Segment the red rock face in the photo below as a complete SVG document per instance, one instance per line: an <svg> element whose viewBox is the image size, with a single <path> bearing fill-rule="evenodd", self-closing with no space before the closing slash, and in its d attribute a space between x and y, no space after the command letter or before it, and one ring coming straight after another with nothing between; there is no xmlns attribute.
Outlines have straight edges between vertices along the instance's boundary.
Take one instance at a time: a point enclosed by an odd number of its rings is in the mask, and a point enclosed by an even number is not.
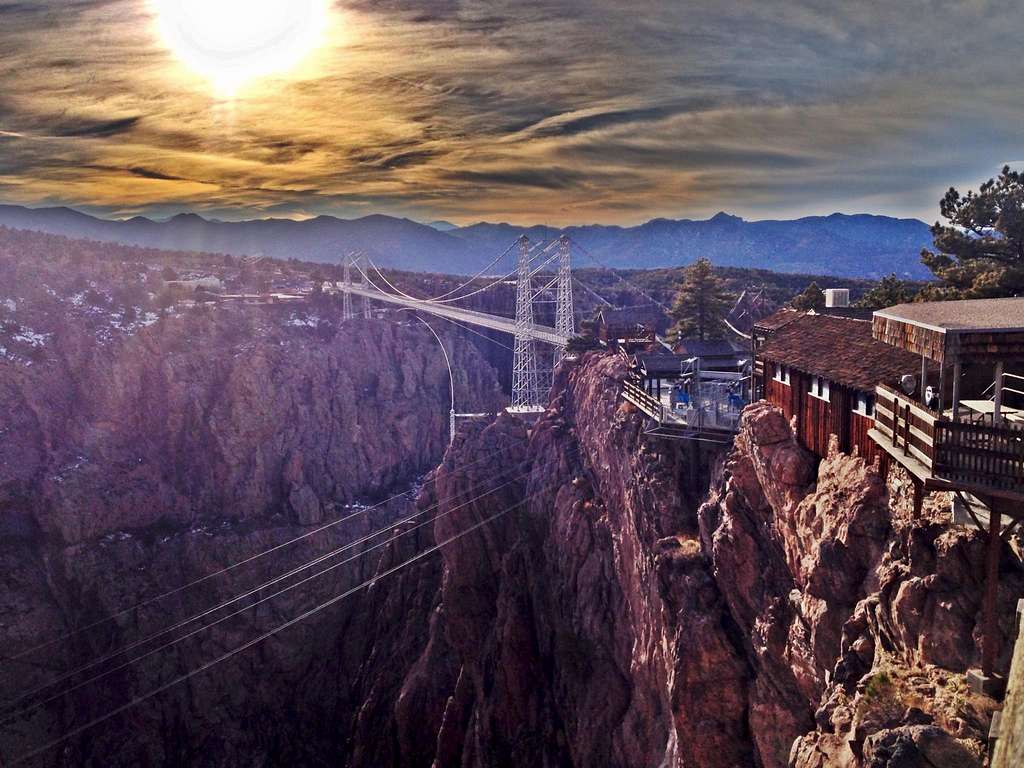
<svg viewBox="0 0 1024 768"><path fill-rule="evenodd" d="M750 703L750 724L760 762L767 766L979 765L992 703L966 694L961 673L978 662L984 543L982 533L934 521L934 516L914 521L872 468L859 459L834 452L815 469L813 458L796 443L781 414L765 402L748 407L736 445L701 512L702 540L714 563L715 581L748 643L747 650L755 675ZM1012 617L1012 604L1024 589L1019 563L1008 550L1003 565L1001 615ZM956 690L947 697L936 694L936 687Z"/></svg>
<svg viewBox="0 0 1024 768"><path fill-rule="evenodd" d="M463 424L455 443L423 484L416 504L437 520L319 584L189 643L155 664L113 675L105 688L56 701L2 733L3 756L22 752L333 594L381 574L362 594L67 745L68 764L459 766L882 766L977 766L991 706L966 694L959 674L976 660L983 542L977 533L907 516L901 497L859 459L835 454L821 463L797 445L783 416L764 403L750 406L731 450L646 437L642 418L618 397L626 365L613 355L590 354L560 369L547 413L532 426L506 415ZM388 325L326 344L258 324L256 337L241 336L214 316L163 320L112 351L65 339L51 368L0 370L2 431L16 438L0 447L4 588L0 593L3 648L19 649L289 538L358 499L379 496L435 464L446 440L446 374L432 346ZM188 594L162 610L138 612L4 678L5 699L166 622L208 605L213 594ZM263 574L232 578L215 593L218 598L413 512L410 505L400 503L296 551ZM462 390L482 393L471 408L493 407L499 393L474 352L456 347ZM1008 551L1000 600L1007 624L1024 579ZM442 551L388 577L388 569L436 543Z"/></svg>
<svg viewBox="0 0 1024 768"><path fill-rule="evenodd" d="M520 509L446 549L440 625L458 659L459 680L447 704L436 765L503 765L896 766L979 765L993 702L968 694L961 673L977 661L982 535L936 521L935 515L914 521L871 465L835 452L821 463L797 444L782 414L764 403L748 407L735 447L725 455L702 451L698 444L648 441L642 434L640 417L617 398L624 365L612 356L590 355L562 372L547 413L529 432L509 418L466 431L426 489L444 507L490 488L501 467L460 472L467 458L499 450L530 463L529 478L450 517L440 537L520 501ZM1007 618L1024 587L1018 563L1006 553L1001 607Z"/></svg>
<svg viewBox="0 0 1024 768"><path fill-rule="evenodd" d="M317 524L355 513L350 504L368 503L405 489L437 462L448 445L448 373L435 341L421 328L356 321L328 342L309 329L290 327L274 314L222 310L166 318L139 332L104 345L72 325L50 338L46 361L32 366L0 363L0 641L7 657L311 530ZM430 764L448 693L458 674L445 643L430 636L442 573L438 559L425 559L326 612L66 743L66 764L107 766L151 764L211 765L316 764L343 756L360 765ZM432 531L425 528L224 623L0 726L0 753L6 762L414 555L432 543ZM75 667L236 595L271 577L415 512L411 497L393 502L243 568L13 661L0 661L0 700L6 703ZM460 409L495 410L503 399L489 370L470 345L448 336ZM403 686L417 674L411 663L424 651L436 657L420 699L399 699ZM129 659L158 645L152 642L127 655ZM56 750L42 757L43 764L56 764ZM34 699L53 698L60 685Z"/></svg>
<svg viewBox="0 0 1024 768"><path fill-rule="evenodd" d="M625 369L615 357L590 356L562 373L547 414L527 434L522 424L507 417L465 432L427 486L425 499L439 498L443 507L492 487L503 468L525 461L529 474L518 484L454 514L435 535L441 537L518 503L512 513L445 549L445 575L441 598L445 632L460 661L459 683L448 704L436 765L729 766L749 764L752 757L745 716L748 669L735 632L697 541L697 498L711 459L686 446L644 445L639 419L623 410L617 391ZM503 464L461 472L466 458L499 451L509 457Z"/></svg>

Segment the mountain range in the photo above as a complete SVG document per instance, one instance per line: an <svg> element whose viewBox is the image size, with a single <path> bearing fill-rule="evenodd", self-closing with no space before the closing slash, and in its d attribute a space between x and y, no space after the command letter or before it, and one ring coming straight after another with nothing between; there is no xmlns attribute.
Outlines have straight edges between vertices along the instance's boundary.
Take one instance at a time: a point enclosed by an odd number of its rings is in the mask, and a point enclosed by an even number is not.
<svg viewBox="0 0 1024 768"><path fill-rule="evenodd" d="M782 272L875 278L894 272L903 277L921 279L929 275L920 262L919 253L932 242L928 226L921 221L866 214L818 216L789 220L748 221L722 212L707 220L658 218L633 227L590 225L563 228L482 223L459 227L443 221L429 224L378 214L355 219L342 219L325 215L306 220L265 219L231 222L206 219L196 214L181 214L160 222L139 216L121 221L98 218L67 208L32 208L0 204L0 226L151 247L336 262L349 250L367 250L378 265L410 270L470 274L486 265L524 234L534 243L566 233L582 247L582 267L601 265L619 268L655 268L686 264L706 255L715 265L761 268ZM514 258L511 250L499 265L510 269Z"/></svg>

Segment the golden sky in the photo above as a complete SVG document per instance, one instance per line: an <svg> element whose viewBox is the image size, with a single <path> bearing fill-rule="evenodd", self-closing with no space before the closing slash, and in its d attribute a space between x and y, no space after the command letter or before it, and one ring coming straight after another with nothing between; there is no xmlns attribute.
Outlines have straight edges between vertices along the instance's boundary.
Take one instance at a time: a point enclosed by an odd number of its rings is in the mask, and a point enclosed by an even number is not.
<svg viewBox="0 0 1024 768"><path fill-rule="evenodd" d="M1024 101L1020 97L1024 69L1016 50L1024 25L1017 2L902 0L896 3L771 0L558 1L256 0L0 0L0 203L71 206L101 215L162 217L186 210L223 218L387 213L422 220L503 220L521 223L634 223L654 217L702 217L723 209L753 218L864 211L936 219L938 198L949 184L974 185L1006 163L1024 159Z"/></svg>

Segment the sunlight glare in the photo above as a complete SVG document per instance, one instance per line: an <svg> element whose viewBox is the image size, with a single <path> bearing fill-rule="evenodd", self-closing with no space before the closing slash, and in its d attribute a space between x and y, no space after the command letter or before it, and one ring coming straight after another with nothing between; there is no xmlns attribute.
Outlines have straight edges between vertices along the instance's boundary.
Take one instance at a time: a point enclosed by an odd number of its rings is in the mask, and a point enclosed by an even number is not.
<svg viewBox="0 0 1024 768"><path fill-rule="evenodd" d="M324 41L328 18L327 0L151 0L157 12L157 24L161 35L168 46L190 69L206 77L221 94L232 94L254 79L288 72L296 67Z"/></svg>

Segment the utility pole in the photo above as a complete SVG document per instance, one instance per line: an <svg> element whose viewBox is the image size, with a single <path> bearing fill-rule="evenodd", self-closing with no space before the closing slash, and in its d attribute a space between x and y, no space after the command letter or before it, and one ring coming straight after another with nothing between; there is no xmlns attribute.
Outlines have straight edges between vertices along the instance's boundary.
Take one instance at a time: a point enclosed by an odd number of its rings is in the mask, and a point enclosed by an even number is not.
<svg viewBox="0 0 1024 768"><path fill-rule="evenodd" d="M351 269L352 253L345 254L343 262L343 279L342 283L343 305L342 317L343 321L351 320L354 316L352 308L352 299L350 290L351 284Z"/></svg>
<svg viewBox="0 0 1024 768"><path fill-rule="evenodd" d="M519 248L517 264L517 292L513 362L512 411L536 411L542 408L536 347L532 333L534 324L533 297L529 252L531 243L525 234L518 241Z"/></svg>
<svg viewBox="0 0 1024 768"><path fill-rule="evenodd" d="M563 234L559 239L559 251L556 296L555 329L567 337L571 337L575 334L574 315L571 276L571 242L568 236ZM554 365L558 364L565 355L565 347L556 347L554 354Z"/></svg>

